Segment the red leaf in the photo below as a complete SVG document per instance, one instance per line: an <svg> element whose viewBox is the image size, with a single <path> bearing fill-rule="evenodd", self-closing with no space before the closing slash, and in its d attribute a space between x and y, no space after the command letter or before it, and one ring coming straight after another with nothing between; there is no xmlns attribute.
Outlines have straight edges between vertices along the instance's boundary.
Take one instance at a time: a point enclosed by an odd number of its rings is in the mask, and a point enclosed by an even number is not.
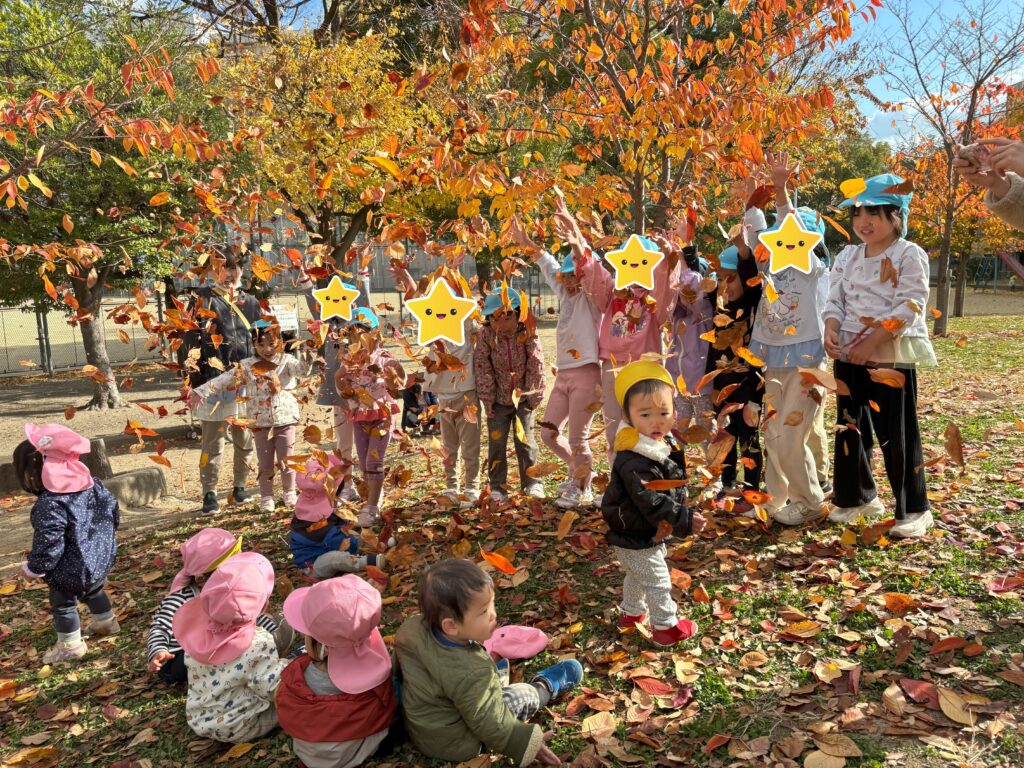
<svg viewBox="0 0 1024 768"><path fill-rule="evenodd" d="M922 704L931 709L940 710L938 689L932 683L905 678L899 681L900 686L909 697L917 703Z"/></svg>
<svg viewBox="0 0 1024 768"><path fill-rule="evenodd" d="M717 734L712 736L702 750L707 754L710 754L711 752L727 743L731 740L731 734Z"/></svg>
<svg viewBox="0 0 1024 768"><path fill-rule="evenodd" d="M496 569L507 574L515 574L517 570L515 566L510 563L505 557L497 553L485 551L481 546L480 551L482 558Z"/></svg>
<svg viewBox="0 0 1024 768"><path fill-rule="evenodd" d="M645 677L632 678L635 685L653 696L667 696L675 693L675 687L655 678Z"/></svg>

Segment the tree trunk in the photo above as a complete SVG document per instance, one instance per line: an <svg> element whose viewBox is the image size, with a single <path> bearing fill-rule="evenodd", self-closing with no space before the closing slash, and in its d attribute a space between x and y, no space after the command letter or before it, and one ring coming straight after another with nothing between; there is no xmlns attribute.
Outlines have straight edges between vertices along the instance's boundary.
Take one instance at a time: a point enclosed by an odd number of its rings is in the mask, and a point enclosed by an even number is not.
<svg viewBox="0 0 1024 768"><path fill-rule="evenodd" d="M91 319L81 321L80 326L87 363L95 367L104 377L103 381L94 381L93 397L82 409L103 409L123 407L125 403L121 398L114 374L108 356L102 322L102 311L101 304L104 293L104 282L110 270L109 266L99 267L95 284L90 287L85 276L72 277L73 291L81 309L88 310Z"/></svg>
<svg viewBox="0 0 1024 768"><path fill-rule="evenodd" d="M964 312L965 295L967 280L967 269L968 255L961 255L957 263L957 270L954 301L953 317L964 317Z"/></svg>
<svg viewBox="0 0 1024 768"><path fill-rule="evenodd" d="M645 185L644 177L642 171L638 171L634 176L631 193L632 201L632 212L633 233L639 235L643 235L645 231L646 214Z"/></svg>
<svg viewBox="0 0 1024 768"><path fill-rule="evenodd" d="M934 320L933 336L945 336L947 331L949 296L949 269L953 221L953 213L952 206L947 206L945 216L939 257L936 307L942 314Z"/></svg>

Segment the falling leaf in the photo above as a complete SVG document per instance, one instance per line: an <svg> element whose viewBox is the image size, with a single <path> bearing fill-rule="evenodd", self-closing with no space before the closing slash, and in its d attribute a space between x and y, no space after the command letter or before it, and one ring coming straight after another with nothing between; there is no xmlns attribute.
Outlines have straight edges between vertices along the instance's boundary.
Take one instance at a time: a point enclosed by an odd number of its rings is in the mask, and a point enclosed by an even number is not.
<svg viewBox="0 0 1024 768"><path fill-rule="evenodd" d="M314 445L318 445L321 443L322 439L321 431L319 427L315 425L308 425L303 431L303 437L307 443Z"/></svg>
<svg viewBox="0 0 1024 768"><path fill-rule="evenodd" d="M64 412L64 418L67 420L72 420L75 416L77 411L74 406L68 406Z"/></svg>
<svg viewBox="0 0 1024 768"><path fill-rule="evenodd" d="M643 486L649 490L661 492L668 491L678 487L685 486L687 481L684 479L662 479L660 478L648 481L642 481Z"/></svg>
<svg viewBox="0 0 1024 768"><path fill-rule="evenodd" d="M531 478L538 479L545 477L561 469L561 464L554 462L542 462L531 466L526 470L526 474Z"/></svg>
<svg viewBox="0 0 1024 768"><path fill-rule="evenodd" d="M961 432L958 426L954 422L950 422L946 427L944 434L944 445L946 453L952 463L962 467L965 466Z"/></svg>
<svg viewBox="0 0 1024 768"><path fill-rule="evenodd" d="M905 383L905 374L897 370L885 368L868 368L869 377L875 382L899 389L903 387Z"/></svg>
<svg viewBox="0 0 1024 768"><path fill-rule="evenodd" d="M567 536L578 516L577 511L570 509L563 514L558 526L556 536L557 540L561 541Z"/></svg>
<svg viewBox="0 0 1024 768"><path fill-rule="evenodd" d="M495 552L489 552L480 547L480 553L484 560L496 569L506 574L515 574L518 569L503 556Z"/></svg>
<svg viewBox="0 0 1024 768"><path fill-rule="evenodd" d="M674 530L672 524L666 520L660 520L657 527L653 540L655 543L659 543L667 539L672 536Z"/></svg>

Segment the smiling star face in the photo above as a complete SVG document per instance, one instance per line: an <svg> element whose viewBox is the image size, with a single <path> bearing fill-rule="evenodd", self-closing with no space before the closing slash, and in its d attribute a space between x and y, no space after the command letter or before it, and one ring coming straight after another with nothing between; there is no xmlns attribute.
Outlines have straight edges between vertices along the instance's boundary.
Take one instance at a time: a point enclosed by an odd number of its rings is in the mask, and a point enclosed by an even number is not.
<svg viewBox="0 0 1024 768"><path fill-rule="evenodd" d="M405 305L418 322L418 343L424 346L438 340L442 339L456 345L465 344L465 321L478 309L475 301L458 296L454 293L445 279L435 279L427 293L419 298L408 300Z"/></svg>
<svg viewBox="0 0 1024 768"><path fill-rule="evenodd" d="M824 239L820 233L804 230L796 213L789 212L778 229L760 233L758 239L770 251L769 271L775 274L786 268L791 267L805 274L812 272L812 250Z"/></svg>
<svg viewBox="0 0 1024 768"><path fill-rule="evenodd" d="M313 295L320 307L320 320L324 321L337 317L347 321L351 320L353 303L360 293L354 286L343 283L339 277L334 275L326 288L313 290Z"/></svg>
<svg viewBox="0 0 1024 768"><path fill-rule="evenodd" d="M654 287L654 270L665 257L659 250L649 250L637 235L632 234L621 249L609 252L604 256L615 273L615 289L619 290L636 285L652 291Z"/></svg>

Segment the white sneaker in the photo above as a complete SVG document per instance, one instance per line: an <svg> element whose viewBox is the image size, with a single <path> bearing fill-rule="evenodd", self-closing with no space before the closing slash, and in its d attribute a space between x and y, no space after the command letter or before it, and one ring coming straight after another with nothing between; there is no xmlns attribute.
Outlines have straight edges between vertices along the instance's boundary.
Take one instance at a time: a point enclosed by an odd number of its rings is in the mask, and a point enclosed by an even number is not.
<svg viewBox="0 0 1024 768"><path fill-rule="evenodd" d="M359 493L355 486L354 482L351 481L343 487L341 491L338 495L338 498L345 502L357 502L361 500Z"/></svg>
<svg viewBox="0 0 1024 768"><path fill-rule="evenodd" d="M542 484L540 483L536 483L529 486L523 491L523 495L533 498L540 499L546 499L546 494Z"/></svg>
<svg viewBox="0 0 1024 768"><path fill-rule="evenodd" d="M461 494L458 488L449 487L445 489L441 494L446 497L453 502L457 502Z"/></svg>
<svg viewBox="0 0 1024 768"><path fill-rule="evenodd" d="M769 512L770 517L781 524L789 526L799 526L818 519L821 515L820 510L810 509L799 503L793 502L775 510Z"/></svg>
<svg viewBox="0 0 1024 768"><path fill-rule="evenodd" d="M89 625L81 630L82 636L86 638L111 636L119 633L120 629L119 623L115 616L106 622L91 621Z"/></svg>
<svg viewBox="0 0 1024 768"><path fill-rule="evenodd" d="M298 494L294 491L289 491L284 493L283 497L283 501L285 506L293 508L296 504L298 499Z"/></svg>
<svg viewBox="0 0 1024 768"><path fill-rule="evenodd" d="M921 537L932 527L934 523L932 515L930 511L926 511L922 513L908 515L903 521L897 520L890 532L890 536L898 538L917 538Z"/></svg>
<svg viewBox="0 0 1024 768"><path fill-rule="evenodd" d="M579 506L589 506L594 503L595 497L589 485L585 488L580 491L579 502Z"/></svg>
<svg viewBox="0 0 1024 768"><path fill-rule="evenodd" d="M602 506L603 498L603 493L592 494L592 502L594 506L599 508Z"/></svg>
<svg viewBox="0 0 1024 768"><path fill-rule="evenodd" d="M55 664L78 659L84 656L87 652L87 645L82 639L75 643L66 643L59 641L48 650L43 656L42 660L44 664Z"/></svg>
<svg viewBox="0 0 1024 768"><path fill-rule="evenodd" d="M848 523L861 517L876 517L885 514L885 508L878 496L864 504L848 508L834 507L829 513L827 518L830 522L837 523Z"/></svg>
<svg viewBox="0 0 1024 768"><path fill-rule="evenodd" d="M371 528L379 522L381 518L380 512L377 506L367 504L362 507L357 518L357 525L361 528Z"/></svg>
<svg viewBox="0 0 1024 768"><path fill-rule="evenodd" d="M271 496L261 497L259 507L261 512L273 512L276 506L275 499Z"/></svg>
<svg viewBox="0 0 1024 768"><path fill-rule="evenodd" d="M500 489L490 489L490 498L496 503L503 503L508 500L508 496L506 492Z"/></svg>
<svg viewBox="0 0 1024 768"><path fill-rule="evenodd" d="M459 504L461 509L468 509L473 507L478 503L480 496L480 492L475 489L467 489L462 492L462 499Z"/></svg>
<svg viewBox="0 0 1024 768"><path fill-rule="evenodd" d="M556 487L556 492L558 496L563 496L571 488L576 486L575 482L571 478L567 478L566 480L560 483Z"/></svg>
<svg viewBox="0 0 1024 768"><path fill-rule="evenodd" d="M578 507L580 504L581 490L573 484L563 490L561 494L554 502L557 507L564 509L572 509Z"/></svg>

